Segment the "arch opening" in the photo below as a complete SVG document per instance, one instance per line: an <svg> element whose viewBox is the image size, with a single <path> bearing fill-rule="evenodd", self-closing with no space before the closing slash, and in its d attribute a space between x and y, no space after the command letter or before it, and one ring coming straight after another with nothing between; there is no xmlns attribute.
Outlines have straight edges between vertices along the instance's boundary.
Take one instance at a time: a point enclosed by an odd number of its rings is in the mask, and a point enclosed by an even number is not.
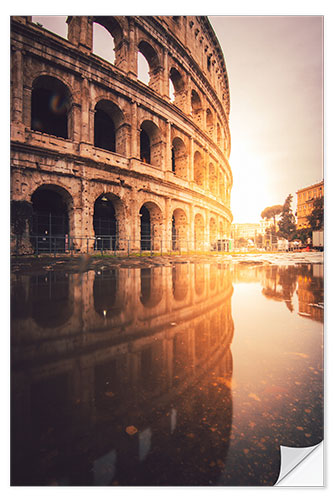
<svg viewBox="0 0 333 500"><path fill-rule="evenodd" d="M149 250L159 250L160 248L162 237L162 228L163 222L162 217L162 213L159 207L153 202L147 202L142 205L139 213L140 221L140 246L142 251Z"/></svg>
<svg viewBox="0 0 333 500"><path fill-rule="evenodd" d="M65 190L56 186L47 185L39 188L34 192L31 198L33 212L31 238L31 243L36 252L64 252L68 250L69 232L69 217L68 208L70 196Z"/></svg>
<svg viewBox="0 0 333 500"><path fill-rule="evenodd" d="M101 109L96 109L94 120L94 146L111 151L111 152L115 152L116 148L115 143L115 127L112 119L106 112Z"/></svg>
<svg viewBox="0 0 333 500"><path fill-rule="evenodd" d="M151 248L151 223L150 212L147 207L143 205L140 210L140 232L141 250L145 251L146 250L150 250Z"/></svg>
<svg viewBox="0 0 333 500"><path fill-rule="evenodd" d="M93 52L100 57L115 65L121 64L124 54L122 46L122 42L124 38L122 26L114 16L93 16Z"/></svg>
<svg viewBox="0 0 333 500"><path fill-rule="evenodd" d="M211 163L209 165L209 189L212 194L215 195L217 194L217 175L215 166Z"/></svg>
<svg viewBox="0 0 333 500"><path fill-rule="evenodd" d="M138 52L138 80L148 86L149 84L150 78L150 74L149 65L147 60L144 55L140 52Z"/></svg>
<svg viewBox="0 0 333 500"><path fill-rule="evenodd" d="M111 63L114 64L115 60L115 44L113 36L107 28L98 22L93 22L93 48L92 50L94 54Z"/></svg>
<svg viewBox="0 0 333 500"><path fill-rule="evenodd" d="M142 162L150 164L151 162L151 157L150 140L149 136L145 130L141 130L140 135L140 159Z"/></svg>
<svg viewBox="0 0 333 500"><path fill-rule="evenodd" d="M208 135L213 139L214 131L213 115L210 109L208 108L206 111L206 126Z"/></svg>
<svg viewBox="0 0 333 500"><path fill-rule="evenodd" d="M118 248L118 223L114 204L115 200L110 194L103 194L99 196L95 202L94 207L93 226L96 240L95 243L95 250L114 250Z"/></svg>
<svg viewBox="0 0 333 500"><path fill-rule="evenodd" d="M199 126L201 123L201 115L202 107L200 98L197 92L193 89L191 93L191 112L194 120Z"/></svg>
<svg viewBox="0 0 333 500"><path fill-rule="evenodd" d="M205 168L203 164L203 159L201 154L197 150L194 155L194 180L197 185L203 188L205 183Z"/></svg>
<svg viewBox="0 0 333 500"><path fill-rule="evenodd" d="M176 68L172 67L169 74L169 95L171 102L172 102L179 107L182 107L183 101L183 92L185 87L183 78L179 71Z"/></svg>
<svg viewBox="0 0 333 500"><path fill-rule="evenodd" d="M103 99L97 103L95 107L94 124L94 146L113 152L116 152L121 154L125 154L125 140L121 133L121 126L125 120L122 112L118 106L112 102L104 99Z"/></svg>
<svg viewBox="0 0 333 500"><path fill-rule="evenodd" d="M159 62L158 57L156 52L151 45L147 42L143 40L138 45L138 79L145 84L149 86L155 90L158 90L159 66Z"/></svg>
<svg viewBox="0 0 333 500"><path fill-rule="evenodd" d="M172 171L179 177L186 179L187 177L187 157L186 148L184 142L179 138L177 137L172 140Z"/></svg>
<svg viewBox="0 0 333 500"><path fill-rule="evenodd" d="M32 88L31 111L31 129L37 131L63 138L68 140L68 121L71 104L71 99L69 91L65 85L56 78L48 76L40 76L35 81Z"/></svg>
<svg viewBox="0 0 333 500"><path fill-rule="evenodd" d="M144 120L141 125L140 138L140 160L145 163L148 163L155 166L160 166L161 157L160 132L158 127L152 121L148 120Z"/></svg>

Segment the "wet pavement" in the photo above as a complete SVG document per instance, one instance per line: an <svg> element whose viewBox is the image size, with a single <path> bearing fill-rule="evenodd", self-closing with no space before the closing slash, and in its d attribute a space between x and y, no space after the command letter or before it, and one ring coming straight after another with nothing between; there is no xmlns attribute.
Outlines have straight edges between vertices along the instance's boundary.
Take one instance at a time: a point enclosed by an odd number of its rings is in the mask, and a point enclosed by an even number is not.
<svg viewBox="0 0 333 500"><path fill-rule="evenodd" d="M11 485L125 485L140 486L273 485L280 474L280 445L302 447L315 445L323 439L323 253L301 253L200 257L175 256L131 259L58 259L12 260L11 284Z"/></svg>

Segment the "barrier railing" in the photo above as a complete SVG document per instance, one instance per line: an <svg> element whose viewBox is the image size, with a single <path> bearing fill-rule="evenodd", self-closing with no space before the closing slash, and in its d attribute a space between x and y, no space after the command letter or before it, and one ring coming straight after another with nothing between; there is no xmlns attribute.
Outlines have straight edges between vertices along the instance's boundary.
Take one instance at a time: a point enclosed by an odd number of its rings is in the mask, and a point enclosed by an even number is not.
<svg viewBox="0 0 333 500"><path fill-rule="evenodd" d="M214 242L210 242L205 240L168 239L150 238L144 238L137 240L129 238L125 239L114 236L82 237L72 237L68 235L34 235L25 240L13 237L11 241L11 251L12 255L30 254L32 255L51 254L56 255L60 254L75 255L81 254L125 256L136 255L142 256L147 255L153 256L155 255L200 253L205 252L224 252L228 251L228 244L223 240L218 240Z"/></svg>

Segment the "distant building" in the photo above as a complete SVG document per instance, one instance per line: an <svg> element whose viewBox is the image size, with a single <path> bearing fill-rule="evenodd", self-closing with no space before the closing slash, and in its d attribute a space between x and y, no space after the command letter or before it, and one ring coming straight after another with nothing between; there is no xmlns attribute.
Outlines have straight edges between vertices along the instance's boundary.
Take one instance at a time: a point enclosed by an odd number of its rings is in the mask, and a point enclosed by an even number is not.
<svg viewBox="0 0 333 500"><path fill-rule="evenodd" d="M267 230L270 226L274 225L274 219L272 218L270 219L261 219L260 222L260 232L263 236L266 232L266 228ZM277 221L276 224L277 226Z"/></svg>
<svg viewBox="0 0 333 500"><path fill-rule="evenodd" d="M258 223L233 223L231 226L232 235L232 239L236 240L241 238L254 240L258 235L264 235L267 228L274 224L274 219L263 219Z"/></svg>
<svg viewBox="0 0 333 500"><path fill-rule="evenodd" d="M232 239L236 240L242 238L246 239L246 240L250 239L254 240L254 239L261 231L260 224L258 223L235 223L231 225L232 237Z"/></svg>
<svg viewBox="0 0 333 500"><path fill-rule="evenodd" d="M297 191L297 228L301 228L309 226L307 218L313 211L313 203L316 198L320 198L324 196L324 181L320 182L312 185L301 189Z"/></svg>

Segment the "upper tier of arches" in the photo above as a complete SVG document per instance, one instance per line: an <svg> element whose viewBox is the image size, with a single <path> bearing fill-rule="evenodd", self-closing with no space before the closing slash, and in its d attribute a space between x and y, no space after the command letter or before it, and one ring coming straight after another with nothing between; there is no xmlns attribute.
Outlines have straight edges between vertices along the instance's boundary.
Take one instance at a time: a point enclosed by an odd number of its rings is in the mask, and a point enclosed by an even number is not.
<svg viewBox="0 0 333 500"><path fill-rule="evenodd" d="M219 146L228 158L230 153L230 136L228 123L229 107L229 85L223 55L208 19L204 16L151 16L147 17L115 16L59 16L59 22L67 23L67 40L84 52L88 52L108 62L131 77L136 79L151 89L184 113Z"/></svg>

